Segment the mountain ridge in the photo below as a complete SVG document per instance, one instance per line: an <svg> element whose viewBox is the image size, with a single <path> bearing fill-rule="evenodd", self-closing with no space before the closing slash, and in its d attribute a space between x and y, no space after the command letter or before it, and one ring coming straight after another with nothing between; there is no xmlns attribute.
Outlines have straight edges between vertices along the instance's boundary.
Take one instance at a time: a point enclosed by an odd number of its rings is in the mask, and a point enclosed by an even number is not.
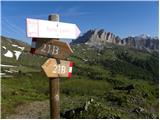
<svg viewBox="0 0 160 120"><path fill-rule="evenodd" d="M26 46L30 46L28 43L21 40L15 39L17 38L12 38L5 36L2 35L1 37L0 35L1 41L5 39L5 40L17 42Z"/></svg>
<svg viewBox="0 0 160 120"><path fill-rule="evenodd" d="M120 37L110 32L107 32L103 29L91 29L86 32L81 36L75 40L70 43L73 44L78 44L83 43L87 44L91 46L100 46L102 47L109 43L115 44L118 45L124 46L141 50L145 50L149 52L155 51L158 52L159 50L159 38L157 37L153 37L143 34L142 34L138 36L129 36L124 38L120 38Z"/></svg>

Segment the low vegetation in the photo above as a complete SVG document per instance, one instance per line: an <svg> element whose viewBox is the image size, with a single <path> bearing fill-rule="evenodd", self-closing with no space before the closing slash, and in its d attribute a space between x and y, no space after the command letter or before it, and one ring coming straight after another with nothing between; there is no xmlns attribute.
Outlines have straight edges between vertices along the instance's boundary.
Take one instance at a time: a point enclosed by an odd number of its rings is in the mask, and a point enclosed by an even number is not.
<svg viewBox="0 0 160 120"><path fill-rule="evenodd" d="M111 45L111 47L100 50L93 48L89 47L83 44L81 45L76 45L72 46L74 53L70 58L70 60L74 61L73 74L72 79L64 78L60 79L60 100L61 118L94 118L103 118L101 119L110 118L158 118L159 114L158 107L159 103L158 72L158 56L153 54L142 51L138 51L134 49L130 49ZM8 116L12 114L16 114L15 110L17 106L30 103L34 101L43 101L49 99L49 92L48 79L41 70L40 66L46 59L46 58L35 56L34 57L35 62L31 62L30 64L27 64L27 56L20 60L19 65L23 66L26 70L16 68L19 72L14 75L14 77L6 78L2 78L1 86L2 90L2 118L6 118ZM7 63L12 64L9 60ZM37 62L39 58L39 62L35 63Z"/></svg>

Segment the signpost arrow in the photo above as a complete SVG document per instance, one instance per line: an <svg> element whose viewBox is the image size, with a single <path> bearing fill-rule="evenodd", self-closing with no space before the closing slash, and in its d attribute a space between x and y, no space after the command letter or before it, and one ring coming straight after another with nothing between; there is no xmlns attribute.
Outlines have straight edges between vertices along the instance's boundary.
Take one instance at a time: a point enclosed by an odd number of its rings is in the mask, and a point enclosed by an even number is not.
<svg viewBox="0 0 160 120"><path fill-rule="evenodd" d="M78 29L77 25L69 23L65 23L56 21L51 21L35 19L27 18L27 35L28 37L45 38L60 38L71 39L75 39L79 36L80 32L79 27Z"/></svg>
<svg viewBox="0 0 160 120"><path fill-rule="evenodd" d="M33 54L36 54L45 56L50 57L61 59L65 59L69 57L72 53L73 55L73 52L68 43L53 39L52 40L48 40L43 38L32 38L32 44L31 51L29 51Z"/></svg>
<svg viewBox="0 0 160 120"><path fill-rule="evenodd" d="M57 60L52 58L50 58L40 67L42 67L44 71L47 76L47 77L51 78L60 77L68 77L70 78L72 74L72 68L73 62L69 61L60 60L59 62L61 63L57 63Z"/></svg>

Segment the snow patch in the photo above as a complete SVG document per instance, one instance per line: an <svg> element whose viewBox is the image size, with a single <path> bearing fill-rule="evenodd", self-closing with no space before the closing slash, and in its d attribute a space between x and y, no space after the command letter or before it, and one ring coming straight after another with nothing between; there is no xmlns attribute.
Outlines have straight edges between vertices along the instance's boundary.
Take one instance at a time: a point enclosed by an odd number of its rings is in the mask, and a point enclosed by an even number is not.
<svg viewBox="0 0 160 120"><path fill-rule="evenodd" d="M0 64L0 67L18 67L16 66L10 65Z"/></svg>
<svg viewBox="0 0 160 120"><path fill-rule="evenodd" d="M4 49L6 49L6 47L4 46L1 47Z"/></svg>
<svg viewBox="0 0 160 120"><path fill-rule="evenodd" d="M25 47L21 47L15 44L12 44L13 47L16 47L22 50L23 51Z"/></svg>
<svg viewBox="0 0 160 120"><path fill-rule="evenodd" d="M8 70L3 70L8 73L14 73L12 71Z"/></svg>
<svg viewBox="0 0 160 120"><path fill-rule="evenodd" d="M13 53L9 50L8 49L7 53L4 54L5 57L9 57L12 58L13 57Z"/></svg>
<svg viewBox="0 0 160 120"><path fill-rule="evenodd" d="M17 73L19 71L15 70L3 70L7 73Z"/></svg>
<svg viewBox="0 0 160 120"><path fill-rule="evenodd" d="M7 74L5 73L0 73L0 76L5 75Z"/></svg>
<svg viewBox="0 0 160 120"><path fill-rule="evenodd" d="M22 53L22 52L25 48L26 47L21 47L21 46L14 44L10 44L14 47L16 47L22 50L18 51L14 50L13 52L9 50L4 54L2 54L6 57L13 58L15 54L16 60L18 60L20 56ZM4 46L1 47L6 50L6 47Z"/></svg>
<svg viewBox="0 0 160 120"><path fill-rule="evenodd" d="M83 61L87 62L88 60L87 59L83 59Z"/></svg>
<svg viewBox="0 0 160 120"><path fill-rule="evenodd" d="M20 55L23 53L19 51L13 51L15 52L16 60L18 60Z"/></svg>

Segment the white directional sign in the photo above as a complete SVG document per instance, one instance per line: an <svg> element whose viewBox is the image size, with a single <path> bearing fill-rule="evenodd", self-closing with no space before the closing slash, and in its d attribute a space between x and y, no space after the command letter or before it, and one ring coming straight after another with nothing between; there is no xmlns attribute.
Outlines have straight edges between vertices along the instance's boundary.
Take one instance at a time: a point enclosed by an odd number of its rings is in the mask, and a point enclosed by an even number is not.
<svg viewBox="0 0 160 120"><path fill-rule="evenodd" d="M60 38L71 39L75 39L79 36L80 32L79 28L75 24L59 22L51 21L44 20L34 19L27 18L27 35L28 37L45 38Z"/></svg>

